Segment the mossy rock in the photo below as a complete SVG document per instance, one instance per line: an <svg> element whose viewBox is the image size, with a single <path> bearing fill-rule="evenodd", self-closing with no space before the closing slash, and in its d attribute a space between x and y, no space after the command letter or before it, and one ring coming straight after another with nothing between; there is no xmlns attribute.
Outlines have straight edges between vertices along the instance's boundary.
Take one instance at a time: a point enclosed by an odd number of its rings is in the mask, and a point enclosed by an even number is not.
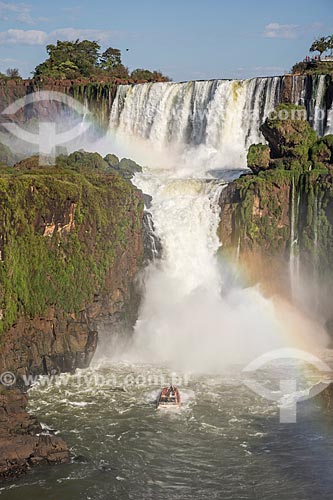
<svg viewBox="0 0 333 500"><path fill-rule="evenodd" d="M297 159L305 163L309 158L309 149L313 146L317 139L317 134L311 127L307 120L305 107L289 104L280 104L266 120L260 128L271 149L271 158L278 158L287 157Z"/></svg>
<svg viewBox="0 0 333 500"><path fill-rule="evenodd" d="M333 147L333 144L332 147L332 152L331 150L324 139L325 138L321 138L314 144L310 150L310 156L311 160L315 163L331 163Z"/></svg>
<svg viewBox="0 0 333 500"><path fill-rule="evenodd" d="M102 157L101 155L96 152L87 152L80 150L81 151L76 151L67 156L65 155L60 155L57 159L57 165L67 168L69 168L80 171L80 170L85 169L102 171L106 171L109 165Z"/></svg>
<svg viewBox="0 0 333 500"><path fill-rule="evenodd" d="M270 159L270 150L269 146L262 144L252 144L248 150L247 159L247 164L250 169L256 174L263 170L269 169Z"/></svg>
<svg viewBox="0 0 333 500"><path fill-rule="evenodd" d="M104 161L108 164L108 166L116 168L119 166L119 158L114 154L109 154L104 157Z"/></svg>
<svg viewBox="0 0 333 500"><path fill-rule="evenodd" d="M130 159L124 158L117 164L119 165L111 166L110 164L109 170L119 174L120 175L125 179L128 180L132 179L135 174L135 173L140 172L142 171L142 167L132 160ZM107 155L110 156L116 156L114 155Z"/></svg>

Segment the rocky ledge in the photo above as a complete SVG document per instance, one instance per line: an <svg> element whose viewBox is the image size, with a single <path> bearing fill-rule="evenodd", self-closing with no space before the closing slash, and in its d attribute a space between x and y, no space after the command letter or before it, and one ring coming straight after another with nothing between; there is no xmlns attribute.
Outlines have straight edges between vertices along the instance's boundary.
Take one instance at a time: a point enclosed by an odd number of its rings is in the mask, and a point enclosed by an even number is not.
<svg viewBox="0 0 333 500"><path fill-rule="evenodd" d="M63 439L57 436L44 434L40 425L35 417L27 413L26 409L27 403L27 396L16 389L1 389L0 395L0 477L9 479L20 475L30 469L33 465L40 464L52 464L65 463L69 462L70 456L69 450Z"/></svg>

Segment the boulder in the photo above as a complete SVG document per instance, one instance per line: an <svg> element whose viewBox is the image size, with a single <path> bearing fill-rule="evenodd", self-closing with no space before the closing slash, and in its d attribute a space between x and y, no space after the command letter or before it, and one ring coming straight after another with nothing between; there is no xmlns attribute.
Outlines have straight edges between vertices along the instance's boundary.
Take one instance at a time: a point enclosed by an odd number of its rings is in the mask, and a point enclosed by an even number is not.
<svg viewBox="0 0 333 500"><path fill-rule="evenodd" d="M313 146L317 139L317 134L310 126L306 118L306 111L303 107L290 104L280 104L261 126L261 130L271 149L271 155L272 159L285 157L294 158L306 163L309 158L309 149Z"/></svg>
<svg viewBox="0 0 333 500"><path fill-rule="evenodd" d="M258 174L260 171L269 169L270 159L270 150L269 146L262 144L254 144L249 147L247 158L247 166L251 169L253 173Z"/></svg>
<svg viewBox="0 0 333 500"><path fill-rule="evenodd" d="M45 464L68 463L70 459L70 453L67 445L63 439L58 436L51 435L44 433L37 419L26 411L27 401L27 396L17 389L8 389L0 386L0 479L3 479L16 477L27 471L35 464Z"/></svg>

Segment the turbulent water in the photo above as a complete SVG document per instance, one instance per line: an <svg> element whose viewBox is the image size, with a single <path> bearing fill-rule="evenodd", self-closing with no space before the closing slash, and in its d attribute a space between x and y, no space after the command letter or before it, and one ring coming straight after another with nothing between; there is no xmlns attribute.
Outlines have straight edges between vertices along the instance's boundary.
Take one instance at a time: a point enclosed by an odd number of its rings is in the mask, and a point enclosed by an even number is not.
<svg viewBox="0 0 333 500"><path fill-rule="evenodd" d="M219 220L219 196L227 180L244 167L247 147L254 142L264 141L258 128L267 115L282 98L283 77L242 81L221 81L149 84L120 87L111 112L109 137L97 145L107 153L115 147L125 156L133 157L145 166L142 173L136 175L134 183L153 198L150 209L155 232L162 245L162 255L148 266L143 275L143 298L133 337L125 346L115 345L108 331L102 336L92 368L71 377L60 376L58 385L37 384L30 392L30 408L47 425L58 429L71 446L76 459L70 466L36 469L26 478L0 491L6 499L29 498L100 500L119 499L245 499L309 500L313 498L332 499L333 483L329 478L333 462L332 425L313 408L303 411L297 424L279 425L277 406L248 390L244 383L243 366L261 354L282 347L314 348L319 340L323 341L322 333L284 304L276 304L262 297L259 289L243 287L236 270L219 256L220 241L217 236ZM171 415L155 411L155 402L159 388L174 378L176 372L184 403L181 410ZM305 79L293 78L293 102L305 102ZM314 126L319 130L322 125L319 116L321 84L319 80L319 89L311 105L315 111Z"/></svg>
<svg viewBox="0 0 333 500"><path fill-rule="evenodd" d="M80 372L75 376L57 378L57 384L46 387L36 386L30 393L30 407L49 427L61 429L61 434L70 445L74 460L70 465L36 468L15 484L0 487L0 497L9 500L16 500L24 498L46 500L147 500L202 500L208 498L230 500L267 500L312 500L316 498L331 500L333 493L331 474L333 463L333 429L330 419L312 408L299 412L298 424L279 424L276 407L248 390L242 383L238 370L229 370L227 374L216 376L191 376L181 387L184 403L181 411L174 414L164 414L155 410L155 400L161 383L142 385L144 379L170 379L170 371L143 365L121 363ZM127 386L126 393L119 390L127 379L138 383L141 376L141 385Z"/></svg>

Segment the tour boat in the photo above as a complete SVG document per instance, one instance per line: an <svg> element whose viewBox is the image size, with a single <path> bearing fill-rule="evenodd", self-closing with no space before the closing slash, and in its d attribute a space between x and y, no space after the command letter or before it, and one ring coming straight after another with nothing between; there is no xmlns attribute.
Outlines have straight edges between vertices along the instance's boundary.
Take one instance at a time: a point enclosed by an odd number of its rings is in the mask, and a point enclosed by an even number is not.
<svg viewBox="0 0 333 500"><path fill-rule="evenodd" d="M169 387L164 387L161 392L158 399L157 404L157 409L166 409L179 408L181 405L181 399L180 394L178 388L171 386Z"/></svg>

